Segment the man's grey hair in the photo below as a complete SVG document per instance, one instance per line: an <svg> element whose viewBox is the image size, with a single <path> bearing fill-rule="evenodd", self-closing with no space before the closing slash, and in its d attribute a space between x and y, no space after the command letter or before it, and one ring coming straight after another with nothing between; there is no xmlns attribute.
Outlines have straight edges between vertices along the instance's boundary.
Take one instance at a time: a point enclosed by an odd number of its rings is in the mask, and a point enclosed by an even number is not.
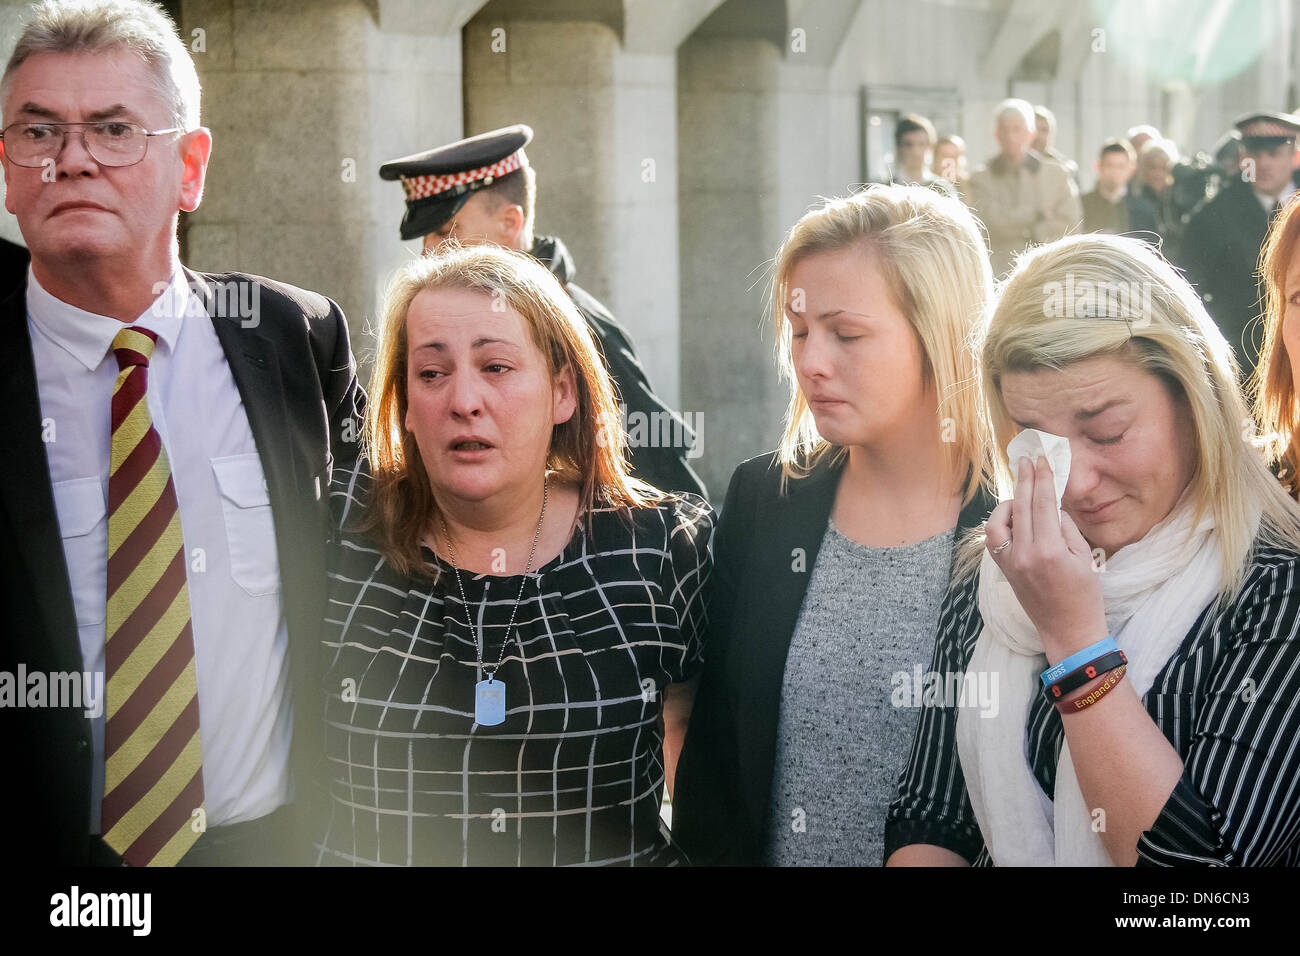
<svg viewBox="0 0 1300 956"><path fill-rule="evenodd" d="M175 23L160 6L147 0L43 0L35 5L0 80L0 105L7 104L16 70L30 57L46 53L109 53L123 50L140 57L151 68L157 90L170 112L172 124L187 131L197 128L200 122L200 84L192 59L177 33Z"/></svg>
<svg viewBox="0 0 1300 956"><path fill-rule="evenodd" d="M1017 98L1009 98L1001 102L995 110L995 122L1000 123L1006 118L1017 114L1023 120L1027 129L1032 132L1036 127L1034 109L1028 101Z"/></svg>
<svg viewBox="0 0 1300 956"><path fill-rule="evenodd" d="M1145 169L1156 155L1164 156L1170 166L1178 163L1178 149L1172 141L1160 138L1153 138L1143 145L1138 157L1139 168Z"/></svg>

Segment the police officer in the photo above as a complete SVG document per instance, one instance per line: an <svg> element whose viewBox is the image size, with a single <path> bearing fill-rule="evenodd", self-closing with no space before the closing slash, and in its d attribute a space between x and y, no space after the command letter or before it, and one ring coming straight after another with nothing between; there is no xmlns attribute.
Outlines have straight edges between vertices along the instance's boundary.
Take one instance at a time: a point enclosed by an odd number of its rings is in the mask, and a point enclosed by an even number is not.
<svg viewBox="0 0 1300 956"><path fill-rule="evenodd" d="M685 459L694 444L694 436L677 415L657 396L636 356L628 334L600 302L571 281L575 269L571 254L558 237L533 236L535 176L523 149L534 135L530 127L520 124L488 132L425 152L389 161L380 168L381 179L400 180L406 196L406 212L401 224L401 239L422 238L426 255L453 238L462 243L489 242L527 252L545 264L566 289L602 350L629 420L639 412L642 422L668 424L672 427L650 427L648 442L629 442L629 456L635 476L663 490L707 495L703 484ZM666 434L674 437L667 448L658 439Z"/></svg>
<svg viewBox="0 0 1300 956"><path fill-rule="evenodd" d="M1259 323L1255 322L1261 311L1261 290L1257 269L1260 251L1274 216L1297 190L1292 178L1292 163L1300 120L1287 113L1257 113L1240 118L1235 124L1242 137L1241 172L1193 215L1184 234L1179 262L1198 290L1207 309L1235 351L1245 380L1253 373L1259 350Z"/></svg>

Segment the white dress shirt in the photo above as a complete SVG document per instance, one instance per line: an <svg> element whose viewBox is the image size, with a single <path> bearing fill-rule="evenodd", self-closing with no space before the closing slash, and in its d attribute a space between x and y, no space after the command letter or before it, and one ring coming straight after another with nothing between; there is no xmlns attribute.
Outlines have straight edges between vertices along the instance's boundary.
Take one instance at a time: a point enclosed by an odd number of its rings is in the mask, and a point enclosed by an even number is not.
<svg viewBox="0 0 1300 956"><path fill-rule="evenodd" d="M1271 213L1275 202L1283 206L1298 189L1293 181L1288 181L1281 193L1275 196L1255 190L1256 197L1263 207L1265 211Z"/></svg>
<svg viewBox="0 0 1300 956"><path fill-rule="evenodd" d="M207 824L213 826L253 820L274 810L292 797L289 761L292 724L288 678L288 638L281 602L278 558L266 481L245 410L212 322L178 266L168 290L132 324L158 333L148 372L147 404L170 461L182 528L195 655ZM68 305L43 289L29 269L26 301L43 419L55 501L73 593L84 671L103 673L106 617L108 472L111 443L111 396L119 369L111 345L124 323ZM90 833L98 833L104 776L104 715L92 721L95 753Z"/></svg>

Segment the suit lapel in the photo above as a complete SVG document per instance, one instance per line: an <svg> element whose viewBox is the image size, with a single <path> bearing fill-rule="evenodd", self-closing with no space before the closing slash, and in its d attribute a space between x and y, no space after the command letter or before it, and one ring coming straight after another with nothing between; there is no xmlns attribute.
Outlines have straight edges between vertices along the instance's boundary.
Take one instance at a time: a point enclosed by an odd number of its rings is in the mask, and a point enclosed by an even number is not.
<svg viewBox="0 0 1300 956"><path fill-rule="evenodd" d="M240 396L261 461L278 527L286 517L277 513L277 504L294 500L293 489L302 487L292 455L293 441L276 351L273 343L263 330L260 321L254 326L245 327L239 318L215 314L214 307L221 298L215 294L212 277L185 269L192 287L197 291L212 322ZM246 278L238 281L254 281Z"/></svg>
<svg viewBox="0 0 1300 956"><path fill-rule="evenodd" d="M811 575L824 536L837 489L841 466L823 466L807 478L790 482L790 495L776 498L769 514L762 515L761 538L749 577L752 582L762 582L765 593L750 595L746 612L753 637L741 653L734 655L737 671L734 685L742 689L736 700L740 747L740 772L749 780L742 790L752 799L751 809L761 829L770 794L782 689L787 656Z"/></svg>
<svg viewBox="0 0 1300 956"><path fill-rule="evenodd" d="M41 407L25 304L26 280L0 303L0 326L4 327L6 347L0 350L0 379L4 384L4 405L10 425L7 437L8 462L0 472L0 498L13 530L17 551L26 567L29 583L46 627L29 638L46 643L40 656L32 655L29 660L49 661L51 669L81 670L82 666L71 588L52 491L49 464L44 441Z"/></svg>

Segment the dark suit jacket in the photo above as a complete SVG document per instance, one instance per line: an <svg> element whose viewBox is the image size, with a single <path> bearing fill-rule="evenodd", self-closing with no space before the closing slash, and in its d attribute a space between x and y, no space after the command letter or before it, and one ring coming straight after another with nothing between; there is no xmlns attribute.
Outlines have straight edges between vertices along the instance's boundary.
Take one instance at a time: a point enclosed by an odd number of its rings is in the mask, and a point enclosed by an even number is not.
<svg viewBox="0 0 1300 956"><path fill-rule="evenodd" d="M714 593L705 648L706 665L677 769L673 802L673 836L695 864L761 864L769 810L783 678L789 646L835 498L842 466L823 463L806 478L790 481L788 496L779 495L780 466L775 453L745 461L734 472L713 538ZM996 502L979 494L960 514L957 538L986 519ZM794 571L795 548L805 552L805 571Z"/></svg>
<svg viewBox="0 0 1300 956"><path fill-rule="evenodd" d="M1253 371L1262 343L1262 324L1254 321L1262 313L1261 286L1257 272L1258 258L1271 221L1249 183L1235 182L1220 192L1193 215L1184 235L1178 262L1197 289L1206 308L1233 349L1241 366L1244 380Z"/></svg>
<svg viewBox="0 0 1300 956"><path fill-rule="evenodd" d="M326 592L325 557L330 530L328 496L332 466L350 466L356 455L364 398L357 381L344 316L336 304L323 296L266 279L241 274L203 275L185 271L213 312L234 311L215 305L214 283L259 283L259 323L246 328L238 317L211 316L246 411L268 484L280 562L283 607L288 629L294 716L294 769L300 794L316 751L321 709L316 705L315 662ZM51 486L33 354L26 315L26 280L0 303L0 324L6 345L0 351L0 378L7 424L7 446L0 492L0 671L81 672L83 665L70 585ZM92 759L91 725L80 708L4 709L0 711L0 741L6 780L0 792L6 858L13 864L88 864Z"/></svg>

